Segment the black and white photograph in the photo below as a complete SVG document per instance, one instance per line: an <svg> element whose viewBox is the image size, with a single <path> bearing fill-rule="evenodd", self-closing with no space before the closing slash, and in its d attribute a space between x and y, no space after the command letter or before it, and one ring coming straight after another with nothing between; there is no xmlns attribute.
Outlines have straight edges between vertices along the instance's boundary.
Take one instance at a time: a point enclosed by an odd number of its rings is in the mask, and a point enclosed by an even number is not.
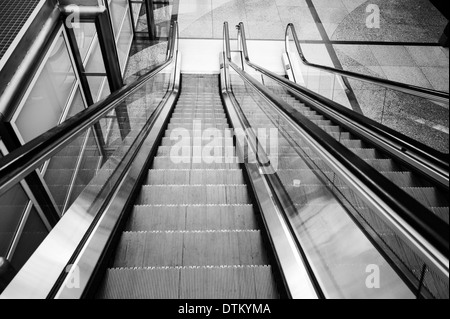
<svg viewBox="0 0 450 319"><path fill-rule="evenodd" d="M316 314L333 308L314 304L314 300L380 300L449 299L449 6L443 0L0 0L0 301L23 299L92 300L146 300L142 307L164 316L189 318L260 317L280 318L297 312L312 301Z"/></svg>

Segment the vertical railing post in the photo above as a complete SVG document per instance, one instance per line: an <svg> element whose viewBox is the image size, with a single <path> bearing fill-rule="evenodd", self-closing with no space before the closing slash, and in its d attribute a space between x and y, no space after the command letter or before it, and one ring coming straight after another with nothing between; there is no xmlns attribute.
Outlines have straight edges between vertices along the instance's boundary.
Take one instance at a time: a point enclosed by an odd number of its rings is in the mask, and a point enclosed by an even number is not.
<svg viewBox="0 0 450 319"><path fill-rule="evenodd" d="M115 92L123 87L123 83L121 70L117 48L113 29L109 13L107 10L106 11L98 15L95 22L99 41L109 85L111 92ZM116 112L120 133L123 140L129 133L131 129L127 108L124 104L116 108Z"/></svg>

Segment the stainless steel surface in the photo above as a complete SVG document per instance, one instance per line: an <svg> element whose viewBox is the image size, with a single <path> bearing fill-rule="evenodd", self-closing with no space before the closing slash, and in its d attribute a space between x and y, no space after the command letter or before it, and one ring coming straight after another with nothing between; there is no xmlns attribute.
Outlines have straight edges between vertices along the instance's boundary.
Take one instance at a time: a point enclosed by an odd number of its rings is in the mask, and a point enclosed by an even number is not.
<svg viewBox="0 0 450 319"><path fill-rule="evenodd" d="M261 165L244 160L247 171L252 183L262 215L270 237L283 277L289 296L295 299L317 299L318 295L311 281L310 276L305 266L304 261L286 225L278 207L275 203L266 181L260 171ZM230 97L230 88L226 83L226 72L227 64L225 60L221 68L222 89L222 95L234 130L245 130L237 113ZM237 150L240 154L240 159L249 155L245 153L244 145L239 145L239 140L237 140L236 145ZM250 145L254 148L252 152L256 152L255 145ZM251 137L247 140L254 140Z"/></svg>
<svg viewBox="0 0 450 319"><path fill-rule="evenodd" d="M85 265L99 256L102 252L102 247L97 247L98 243L105 239L102 226L111 221L110 216L115 214L115 209L122 204L123 197L116 197L124 192L137 173L136 169L143 169L142 166L130 166L130 161L136 158L136 152L127 152L125 161L118 163L116 159L112 156L110 167L121 166L109 180L107 176L97 175L91 183L94 187L87 187L78 198L13 280L0 297L4 299L14 298L37 299L47 298L60 277L68 284L61 288L60 297L66 296L67 291L73 291L78 297L83 292L83 288L73 290L78 284L89 282L88 277L78 277L71 281L72 275L76 276L82 271L82 276L91 273L94 269L86 269ZM177 51L177 32L175 32L170 44L171 50L168 61L158 66L154 70L97 105L108 108L100 114L105 115L112 109L160 72L164 72L166 67L173 67L171 79L172 85L180 79L176 77L175 66L180 63ZM89 119L88 113L88 119L74 120L72 130L78 133L62 134L60 140L52 145L53 150L34 159L29 165L39 165L68 142L64 139L72 138L85 130L102 116L98 114ZM164 116L158 118L159 112L169 113L170 104L162 103L152 116L146 127L155 127L149 138L154 138L160 127L153 126L156 121L162 121ZM133 144L132 150L137 151L144 140L148 131L139 133L138 141ZM76 256L81 264L72 267L69 263ZM141 152L138 156L140 160L149 154ZM166 96L166 101L173 102L174 96ZM100 193L96 185L103 185ZM102 215L106 208L110 214ZM123 179L127 174L131 174L129 179ZM87 246L79 246L86 240Z"/></svg>
<svg viewBox="0 0 450 319"><path fill-rule="evenodd" d="M449 100L450 98L448 93L415 86L389 80L361 74L329 67L310 63L306 58L301 47L294 25L290 23L286 28L285 39L286 53L290 59L291 52L289 48L289 33L291 31L294 42L302 63L308 66L346 77L355 79L370 83L374 83L381 86L398 91L423 98L442 103L449 104Z"/></svg>

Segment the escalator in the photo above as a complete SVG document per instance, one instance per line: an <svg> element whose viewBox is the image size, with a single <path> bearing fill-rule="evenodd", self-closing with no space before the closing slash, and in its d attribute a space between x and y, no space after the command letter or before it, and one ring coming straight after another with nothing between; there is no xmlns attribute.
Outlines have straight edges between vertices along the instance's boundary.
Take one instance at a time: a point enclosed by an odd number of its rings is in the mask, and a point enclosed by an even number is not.
<svg viewBox="0 0 450 319"><path fill-rule="evenodd" d="M103 159L88 152L82 163L90 163L89 177L78 184L80 194L40 246L1 294L0 298L25 298L172 299L221 298L242 299L306 298L448 298L448 216L448 202L441 197L440 186L428 184L408 165L354 132L322 110L329 102L318 97L313 104L291 87L286 88L265 72L258 80L232 61L227 23L224 27L224 51L221 55L221 76L181 74L177 27L175 22L170 29L167 60L122 89L2 159L0 163L0 196L50 159L68 157L81 136L99 124L107 146ZM54 190L65 168L54 166ZM125 135L120 130L120 124L128 118L131 129ZM117 107L126 108L129 116L121 118L120 112L113 112Z"/></svg>
<svg viewBox="0 0 450 319"><path fill-rule="evenodd" d="M218 76L197 75L182 75L182 85L181 94L148 175L143 185L117 249L114 260L108 270L97 298L173 298L190 299L219 298L270 299L279 297L262 236L261 230L244 177L234 150L232 135L211 141L209 136L202 139L202 134L206 128L222 133L230 130L219 94ZM212 155L202 157L202 149L208 145L212 148ZM178 152L173 153L176 144L181 144Z"/></svg>

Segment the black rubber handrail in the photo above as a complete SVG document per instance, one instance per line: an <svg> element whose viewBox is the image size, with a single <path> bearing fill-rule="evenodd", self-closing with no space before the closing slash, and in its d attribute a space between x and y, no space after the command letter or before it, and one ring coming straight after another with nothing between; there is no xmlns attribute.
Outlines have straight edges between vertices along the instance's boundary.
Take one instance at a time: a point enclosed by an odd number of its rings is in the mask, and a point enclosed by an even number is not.
<svg viewBox="0 0 450 319"><path fill-rule="evenodd" d="M286 29L285 49L287 54L289 55L288 45L289 39L289 30L292 33L293 39L302 63L307 66L311 67L342 76L355 79L382 86L391 89L419 97L442 103L449 104L450 97L449 93L430 89L416 86L394 81L371 76L349 71L311 63L307 60L304 54L293 23L289 23Z"/></svg>
<svg viewBox="0 0 450 319"><path fill-rule="evenodd" d="M226 55L229 64L239 76L251 84L270 101L290 118L313 138L331 155L340 162L342 166L350 172L378 197L385 204L429 243L435 249L446 258L448 264L449 248L449 229L447 225L435 215L431 213L426 207L402 190L396 185L328 134L317 126L309 119L276 95L246 72L240 69L235 63L231 61L231 54L227 50ZM256 65L255 69L267 75L272 73ZM242 44L247 51L245 40ZM242 33L243 39L244 41L246 36ZM229 51L229 45L225 47ZM254 65L249 62L250 67ZM240 27L244 27L241 22Z"/></svg>
<svg viewBox="0 0 450 319"><path fill-rule="evenodd" d="M17 149L8 154L0 160L0 196L22 180L30 173L41 166L43 162L49 159L55 154L60 151L88 128L105 116L112 110L124 102L126 98L130 96L145 85L146 83L173 62L177 39L176 38L178 26L177 22L173 22L171 26L168 47L167 59L153 68L153 69L132 83L113 93L103 100L96 103L57 126L44 133Z"/></svg>

